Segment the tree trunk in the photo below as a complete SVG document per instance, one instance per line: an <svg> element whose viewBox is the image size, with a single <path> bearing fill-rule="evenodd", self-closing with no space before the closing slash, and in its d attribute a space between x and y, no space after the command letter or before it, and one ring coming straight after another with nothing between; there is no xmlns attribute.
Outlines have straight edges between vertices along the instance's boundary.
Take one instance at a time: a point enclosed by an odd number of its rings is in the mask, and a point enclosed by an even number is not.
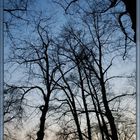
<svg viewBox="0 0 140 140"><path fill-rule="evenodd" d="M78 69L80 81L81 89L82 94L82 98L84 106L86 117L87 123L88 135L88 139L91 140L92 140L91 128L90 123L89 114L87 106L86 99L84 94L84 90L83 81L80 68L79 64L76 65L78 65Z"/></svg>
<svg viewBox="0 0 140 140"><path fill-rule="evenodd" d="M72 114L74 115L74 118L77 128L79 139L79 140L83 140L82 134L79 122L78 118L77 113Z"/></svg>
<svg viewBox="0 0 140 140"><path fill-rule="evenodd" d="M102 47L99 39L99 35L98 37L99 45L99 65L100 77L100 81L99 79L100 83L102 96L103 102L105 108L105 112L107 119L108 119L111 131L111 134L112 140L118 140L117 129L115 123L114 118L108 104L106 93L106 90L104 80L104 76L102 64Z"/></svg>
<svg viewBox="0 0 140 140"><path fill-rule="evenodd" d="M78 115L76 110L75 101L72 93L71 91L72 100L73 112L72 112L74 119L76 125L79 138L79 140L83 140L82 134L79 122Z"/></svg>
<svg viewBox="0 0 140 140"><path fill-rule="evenodd" d="M106 113L106 116L109 122L111 130L112 136L111 134L112 140L118 140L117 130L116 127L115 123L114 118L110 109L109 108L108 102L106 96L106 92L104 82L101 81L102 94L103 96L103 101Z"/></svg>
<svg viewBox="0 0 140 140"><path fill-rule="evenodd" d="M42 110L42 114L40 120L40 124L39 131L37 133L37 139L35 140L43 140L44 138L44 137L45 123L47 111L48 111L48 102L46 102L45 105Z"/></svg>

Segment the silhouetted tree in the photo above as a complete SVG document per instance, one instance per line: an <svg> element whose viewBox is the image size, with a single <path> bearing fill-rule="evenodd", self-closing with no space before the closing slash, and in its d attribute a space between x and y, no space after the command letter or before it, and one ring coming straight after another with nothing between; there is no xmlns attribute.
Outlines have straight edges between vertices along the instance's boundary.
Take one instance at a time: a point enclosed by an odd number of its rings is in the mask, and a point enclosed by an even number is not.
<svg viewBox="0 0 140 140"><path fill-rule="evenodd" d="M17 85L16 87L25 91L24 94L28 94L32 92L38 93L39 92L43 99L42 104L39 108L41 112L39 129L37 133L37 140L43 140L44 136L45 125L46 115L48 111L49 105L50 96L54 89L54 87L52 84L53 79L57 70L57 66L55 68L51 62L51 55L50 51L54 50L53 49L52 44L52 39L49 33L48 27L50 27L45 23L50 20L48 19L42 19L38 20L35 24L35 29L38 35L36 40L33 43L27 40L21 39L18 41L22 42L22 46L13 48L13 55L10 56L10 62L16 63L24 66L27 67L28 73L28 82L25 81L24 85ZM37 83L39 84L35 84L33 81L37 79Z"/></svg>
<svg viewBox="0 0 140 140"><path fill-rule="evenodd" d="M110 102L115 100L115 99L129 95L130 94L124 94L117 96L111 98L111 94L109 97L109 89L108 85L110 79L117 78L124 78L121 76L107 77L106 75L112 66L115 58L118 57L116 52L120 49L121 51L121 46L114 41L110 40L115 31L113 27L111 29L109 24L105 22L102 23L102 20L96 15L83 18L82 24L85 25L85 31L73 27L72 24L65 27L60 36L60 40L57 44L58 51L58 55L55 60L56 64L59 64L59 70L62 76L63 81L59 84L57 84L64 92L67 96L66 102L71 101L69 96L66 94L70 93L66 90L72 91L70 95L74 95L74 98L81 98L79 105L83 106L83 110L80 109L76 107L76 113L81 112L86 115L87 125L88 139L91 139L91 125L90 121L88 117L89 117L90 112L94 112L96 115L102 137L102 139L118 139L117 130L118 128L116 127L115 120L113 113L110 106L109 107ZM91 100L95 109L89 111L89 107L86 103ZM73 92L73 89L77 89L77 93ZM108 59L108 63L105 63L105 58ZM64 69L64 67L68 68L70 69ZM113 44L114 48L111 48ZM64 101L59 99L58 101ZM108 32L104 31L107 29ZM118 40L117 36L115 39ZM66 74L64 77L64 72ZM72 113L72 111L74 110L70 109ZM71 108L71 105L68 106ZM92 97L90 99L88 97ZM110 59L109 54L111 57Z"/></svg>
<svg viewBox="0 0 140 140"><path fill-rule="evenodd" d="M134 32L134 41L136 44L136 0L132 1L123 0L119 1L120 0L116 0L110 1L112 0L104 1L93 1L95 2L90 1L74 0L70 0L72 1L68 2L64 0L62 2L54 0L54 2L60 5L64 10L66 14L71 13L74 15L76 15L78 11L81 12L81 11L85 12L89 14L94 12L95 13L105 14L106 13L108 14L109 11L116 8L120 3L123 3L125 7L125 10L119 11L120 12L113 10L113 14L115 12L119 15L118 17L118 21L120 25L122 32L127 36L125 37L129 36L126 32L123 24L121 18L125 15L129 14L132 24L132 28ZM73 10L70 8L73 7L77 9L76 12L74 9L74 13ZM89 9L88 10L86 6L88 6ZM81 4L85 4L84 6ZM77 8L78 6L78 10ZM120 6L121 8L121 5Z"/></svg>
<svg viewBox="0 0 140 140"><path fill-rule="evenodd" d="M70 20L60 29L62 29L59 34L52 27L51 17L42 18L40 14L30 21L27 29L30 34L23 33L11 39L15 43L11 44L11 52L9 56L9 62L18 69L16 77L19 77L19 81L13 84L9 82L8 89L5 90L5 115L9 116L4 118L7 122L18 118L22 118L24 109L26 110L25 104L31 107L28 103L28 98L30 98L30 104L35 103L34 107L38 110L40 122L35 132L27 134L28 139L43 140L48 127L47 123L54 121L58 127L56 134L56 139L78 139L83 140L87 139L92 140L92 138L105 140L132 139L135 137L135 131L134 129L135 123L130 117L126 118L125 112L127 114L129 110L124 107L125 102L124 98L128 100L127 96L134 95L131 91L127 91L116 93L112 84L111 81L117 78L128 78L124 75L117 75L110 76L111 70L118 60L122 60L121 57L126 58L129 52L134 45L135 39L129 25L131 25L130 21L131 20L124 16L126 13L123 1L86 1L77 0L66 2L65 0L58 3L64 8L66 13L69 13L73 15L67 15ZM9 11L5 10L9 15L8 20L12 13L14 18L18 18L17 10L19 12L19 16L23 18L26 17L22 12L26 11L26 5L24 0L23 1L19 1L16 9L16 4L13 4L13 6ZM127 128L129 124L133 124L132 133L128 133L131 129ZM29 110L25 113L29 114ZM127 119L129 122L123 120ZM128 21L128 24L124 24ZM34 98L39 98L35 100ZM51 121L49 122L49 117Z"/></svg>

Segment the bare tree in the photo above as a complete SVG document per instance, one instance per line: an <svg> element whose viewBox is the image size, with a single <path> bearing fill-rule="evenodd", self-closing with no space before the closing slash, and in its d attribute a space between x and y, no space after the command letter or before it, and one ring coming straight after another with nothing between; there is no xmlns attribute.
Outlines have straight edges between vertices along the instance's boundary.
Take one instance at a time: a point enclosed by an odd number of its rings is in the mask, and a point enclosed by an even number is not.
<svg viewBox="0 0 140 140"><path fill-rule="evenodd" d="M135 95L128 92L116 94L111 88L115 88L111 84L111 79L122 78L126 78L126 76L119 75L111 76L109 74L117 59L121 59L122 55L125 57L127 56L127 51L133 47L131 32L129 35L122 32L123 26L121 26L122 22L117 19L121 12L117 16L116 12L113 12L111 7L99 2L96 6L102 6L95 9L94 2L86 1L78 4L78 0L66 4L65 12L69 12L72 5L76 6L77 14L70 16L71 20L67 25L63 27L59 35L54 36L54 30L51 31L51 24L52 26L51 18L41 18L40 15L32 21L34 21L29 28L30 35L27 35L13 38L14 42L12 45L12 52L9 57L9 62L19 67L20 75L18 76L20 80L15 84L9 84L10 88L5 90L8 96L5 96L5 115L8 114L9 116L5 118L7 121L11 116L10 120L23 117L22 113L26 107L23 109L24 101L27 101L26 105L30 106L28 100L29 96L32 97L30 104L36 103L34 107L39 110L38 111L40 119L38 131L33 132L33 135L27 133L28 139L32 139L41 140L45 139L45 134L48 127L48 118L55 121L59 128L56 134L57 139L78 139L83 140L87 139L91 140L94 138L98 140L104 140L133 139L135 136L135 129L131 134L127 134L130 130L127 125L134 123L134 127L136 122L131 122L127 123L122 120L127 117L123 114L129 110L123 108L123 98L131 95ZM25 6L19 6L19 10L26 10ZM13 10L4 12L14 13L15 8L15 4ZM16 109L16 114L12 116L11 112ZM124 5L120 2L120 6L124 9ZM126 127L127 131L124 131L124 124ZM33 97L38 98L34 101ZM86 6L82 7L83 3ZM37 138L36 138L34 133L36 133ZM116 2L115 7L118 6ZM78 17L75 20L74 17ZM13 96L14 94L18 96Z"/></svg>
<svg viewBox="0 0 140 140"><path fill-rule="evenodd" d="M11 1L12 0L8 0L4 1L4 10L3 8L4 12L4 24L5 30L8 35L10 38L11 40L13 36L12 37L13 31L12 33L13 27L16 28L20 22L20 21L24 22L22 24L25 22L29 22L28 18L26 17L28 16L24 16L28 13L29 8L32 3L32 1L30 0L19 0L15 1L17 0Z"/></svg>
<svg viewBox="0 0 140 140"><path fill-rule="evenodd" d="M79 91L78 94L83 101L84 110L80 111L87 115L86 117L88 130L88 134L87 138L90 139L91 137L91 130L92 132L90 120L89 121L88 117L91 111L95 113L98 121L101 134L103 139L118 139L118 134L115 119L113 115L114 114L110 106L110 102L120 97L124 97L130 94L123 94L109 99L109 90L108 83L110 79L117 78L124 78L121 76L106 77L106 75L110 69L113 64L114 58L121 57L114 52L120 50L115 48L119 48L119 46L112 48L112 53L114 56L110 59L108 64L105 63L105 58L112 54L110 50L111 45L109 44L116 45L110 39L115 30L113 28L105 32L105 27L109 29L107 25L100 24L100 20L97 14L91 17L83 20L84 23L87 27L87 31L85 28L85 32L81 30L78 30L70 25L70 26L66 27L62 34L60 41L58 44L59 52L59 63L63 65L67 68L68 67L73 66L73 69L69 69L70 71L64 76L65 71L63 71L64 67L61 66L59 69L62 75L64 80L63 82L66 83L66 86L62 86L62 81L59 85L60 89L61 88L67 93L65 90L68 86L73 90L75 84L81 92L81 96ZM90 99L86 98L90 96L93 102L94 110L90 111L87 107L88 106L86 102ZM88 39L90 40L86 41L87 37ZM77 95L73 96L76 98ZM86 22L90 20L90 22ZM89 35L91 38L89 39Z"/></svg>
<svg viewBox="0 0 140 140"><path fill-rule="evenodd" d="M44 136L44 132L45 126L46 115L48 111L49 105L50 96L54 89L54 87L52 84L53 79L55 74L57 70L57 67L54 67L52 63L51 65L51 57L50 55L53 50L52 45L52 40L50 35L48 31L48 25L44 24L48 19L40 19L35 25L35 29L38 35L36 42L33 42L33 43L23 39L18 39L22 42L23 46L13 48L13 57L11 54L10 59L10 61L14 63L16 62L17 63L24 66L27 66L28 70L28 75L27 81L25 81L24 85L17 85L17 88L25 90L24 95L33 92L39 93L37 92L39 92L43 99L42 104L39 108L41 112L39 129L37 133L37 140L43 140ZM38 80L37 84L34 83L34 80L38 79L36 80ZM39 42L40 44L36 43Z"/></svg>
<svg viewBox="0 0 140 140"><path fill-rule="evenodd" d="M17 88L13 86L11 88L10 86L8 87L9 86L5 87L4 92L4 123L12 122L15 119L17 119L17 121L20 121L21 119L24 115L23 116L24 110L24 109L23 105L25 101L24 102L24 97L22 93L23 92L19 90L21 89L17 89Z"/></svg>
<svg viewBox="0 0 140 140"><path fill-rule="evenodd" d="M64 0L61 2L54 0L54 2L60 5L64 10L66 14L71 14L76 15L79 11L81 14L81 11L85 12L89 14L94 13L107 14L105 13L110 14L110 12L114 14L115 12L118 16L118 21L122 31L126 37L126 39L129 35L126 31L125 27L122 20L121 20L123 16L127 15L127 13L130 17L132 24L132 26L131 26L134 32L134 41L136 44L136 0L132 1L123 0L119 1L120 0L116 0L110 1L112 0L104 1L93 1L95 2L90 1L72 0L68 2L65 0ZM123 3L124 10L116 10L119 5L121 8ZM73 10L75 9L76 7L76 10ZM83 6L84 3L84 8ZM74 9L73 8L74 6Z"/></svg>

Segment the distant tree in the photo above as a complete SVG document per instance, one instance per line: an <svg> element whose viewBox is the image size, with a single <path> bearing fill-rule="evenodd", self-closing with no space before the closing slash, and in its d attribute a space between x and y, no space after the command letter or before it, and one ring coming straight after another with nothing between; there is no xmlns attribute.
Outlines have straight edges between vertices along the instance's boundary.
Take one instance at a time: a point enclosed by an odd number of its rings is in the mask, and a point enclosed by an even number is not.
<svg viewBox="0 0 140 140"><path fill-rule="evenodd" d="M11 88L10 86L8 87L9 86L5 87L4 92L4 123L9 123L13 121L15 119L17 119L17 121L20 121L23 116L24 112L24 108L23 105L25 101L24 96L20 90L13 86Z"/></svg>
<svg viewBox="0 0 140 140"><path fill-rule="evenodd" d="M36 140L36 136L37 138L36 134L38 130L38 127L40 126L36 126L32 128L32 129L27 132L26 131L25 138L27 140ZM46 138L45 135L44 138Z"/></svg>
<svg viewBox="0 0 140 140"><path fill-rule="evenodd" d="M16 140L16 137L14 133L12 132L10 127L8 126L12 126L13 129L17 129L20 126L22 126L22 122L26 117L25 109L26 101L24 97L23 91L19 89L14 86L8 86L6 83L4 86L4 139L8 140L13 139L11 140Z"/></svg>

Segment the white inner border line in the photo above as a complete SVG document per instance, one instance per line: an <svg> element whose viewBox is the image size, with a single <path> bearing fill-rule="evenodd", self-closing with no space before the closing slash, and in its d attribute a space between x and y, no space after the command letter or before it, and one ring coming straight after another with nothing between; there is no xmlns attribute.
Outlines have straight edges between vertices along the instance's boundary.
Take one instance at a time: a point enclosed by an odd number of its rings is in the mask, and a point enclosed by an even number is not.
<svg viewBox="0 0 140 140"><path fill-rule="evenodd" d="M3 117L4 119L3 113L4 115L3 110L3 96L4 98L3 93L3 86L4 88L3 84L4 76L3 77L4 73L4 60L3 62L4 58L4 41L3 34L4 36L3 29L3 21L4 15L3 8L4 4L3 6L3 0L0 0L0 140L1 140L5 139L3 138L4 134L4 123L3 125L4 120Z"/></svg>

